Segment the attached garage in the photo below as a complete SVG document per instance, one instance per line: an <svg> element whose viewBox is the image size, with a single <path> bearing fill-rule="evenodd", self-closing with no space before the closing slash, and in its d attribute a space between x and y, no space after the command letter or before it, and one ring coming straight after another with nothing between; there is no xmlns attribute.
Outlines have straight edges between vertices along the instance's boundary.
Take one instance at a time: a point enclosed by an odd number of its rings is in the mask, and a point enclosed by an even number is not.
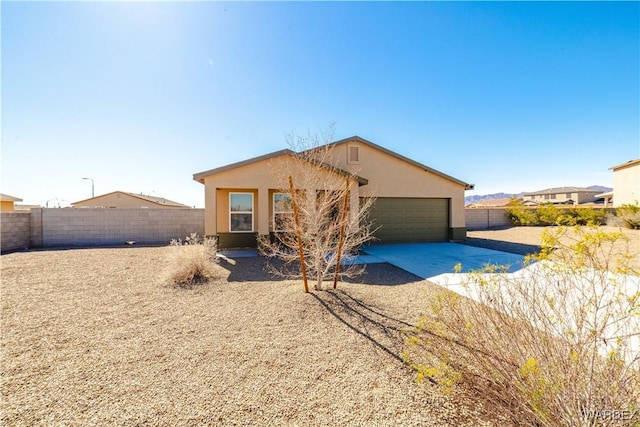
<svg viewBox="0 0 640 427"><path fill-rule="evenodd" d="M373 233L378 243L409 242L437 242L449 240L449 218L450 200L445 198L399 198L386 197L377 198L370 212L370 218L373 222L373 228L379 228Z"/></svg>

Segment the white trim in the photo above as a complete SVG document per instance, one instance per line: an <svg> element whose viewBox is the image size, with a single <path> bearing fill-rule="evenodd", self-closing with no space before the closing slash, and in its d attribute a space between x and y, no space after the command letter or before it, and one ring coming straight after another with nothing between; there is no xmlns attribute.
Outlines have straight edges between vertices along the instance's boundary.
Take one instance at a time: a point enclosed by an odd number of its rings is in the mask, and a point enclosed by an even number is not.
<svg viewBox="0 0 640 427"><path fill-rule="evenodd" d="M229 192L229 233L253 233L255 228L254 222L255 218L254 213L255 208L254 197L254 192ZM241 195L245 195L247 194L251 196L251 205L252 211L236 211L232 212L231 209L232 207L231 198L233 194ZM232 214L251 214L251 231L242 230L244 231L236 230L232 230L232 223L231 218Z"/></svg>

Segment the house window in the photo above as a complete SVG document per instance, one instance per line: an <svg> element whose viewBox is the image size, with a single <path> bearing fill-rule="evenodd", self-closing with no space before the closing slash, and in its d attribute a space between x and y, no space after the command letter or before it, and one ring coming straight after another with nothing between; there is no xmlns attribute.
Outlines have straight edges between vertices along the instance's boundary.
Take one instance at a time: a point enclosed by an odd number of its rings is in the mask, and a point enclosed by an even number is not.
<svg viewBox="0 0 640 427"><path fill-rule="evenodd" d="M290 219L292 216L293 210L291 198L290 194L284 193L273 193L273 227L274 231L290 231Z"/></svg>
<svg viewBox="0 0 640 427"><path fill-rule="evenodd" d="M350 164L359 164L360 161L359 156L359 147L355 145L349 145L347 148L348 151L347 156L347 163Z"/></svg>
<svg viewBox="0 0 640 427"><path fill-rule="evenodd" d="M545 200L547 200L551 199L551 195L549 194L545 194L544 197Z"/></svg>
<svg viewBox="0 0 640 427"><path fill-rule="evenodd" d="M253 193L230 193L229 205L230 207L230 232L253 232Z"/></svg>
<svg viewBox="0 0 640 427"><path fill-rule="evenodd" d="M571 199L572 197L572 193L566 193L566 197L567 199Z"/></svg>

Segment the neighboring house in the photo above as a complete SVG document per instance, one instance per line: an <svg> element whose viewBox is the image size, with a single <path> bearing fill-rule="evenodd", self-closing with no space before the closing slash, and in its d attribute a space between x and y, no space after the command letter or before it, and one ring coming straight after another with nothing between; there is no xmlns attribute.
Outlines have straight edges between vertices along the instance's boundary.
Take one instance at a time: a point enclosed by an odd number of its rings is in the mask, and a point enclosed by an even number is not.
<svg viewBox="0 0 640 427"><path fill-rule="evenodd" d="M331 143L329 164L308 163L308 167L313 167L326 177L344 176L349 180L351 210L355 211L361 198L373 197L377 199L370 212L370 218L378 228L374 236L381 242L399 242L463 240L466 236L464 205L464 192L473 186L359 137L355 136ZM217 236L219 247L245 247L256 246L257 235L267 235L273 232L278 203L286 187L277 171L292 167L295 162L292 150L282 150L258 157L194 174L193 179L205 185L205 235ZM315 190L329 190L332 188L321 188Z"/></svg>
<svg viewBox="0 0 640 427"><path fill-rule="evenodd" d="M636 159L617 166L612 167L613 173L613 206L618 207L625 204L640 204L640 159Z"/></svg>
<svg viewBox="0 0 640 427"><path fill-rule="evenodd" d="M190 208L190 207L164 198L120 191L116 191L88 199L72 203L73 208L175 208Z"/></svg>
<svg viewBox="0 0 640 427"><path fill-rule="evenodd" d="M546 204L550 203L555 204L564 204L571 205L578 204L593 203L599 200L597 196L601 191L595 190L591 190L587 188L577 187L560 187L556 188L551 188L529 193L525 193L523 203L526 205Z"/></svg>
<svg viewBox="0 0 640 427"><path fill-rule="evenodd" d="M486 199L477 201L466 205L467 208L479 208L500 207L504 207L509 206L513 199L511 198L500 198L498 199ZM521 200L522 199L516 199Z"/></svg>
<svg viewBox="0 0 640 427"><path fill-rule="evenodd" d="M0 193L0 212L13 212L15 209L15 202L19 202L23 201L22 199L12 196Z"/></svg>

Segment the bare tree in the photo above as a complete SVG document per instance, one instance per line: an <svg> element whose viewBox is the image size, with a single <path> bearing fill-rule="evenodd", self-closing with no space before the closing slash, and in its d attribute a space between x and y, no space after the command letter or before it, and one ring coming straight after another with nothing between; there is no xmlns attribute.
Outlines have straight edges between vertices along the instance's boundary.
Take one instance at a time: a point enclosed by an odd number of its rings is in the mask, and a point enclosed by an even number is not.
<svg viewBox="0 0 640 427"><path fill-rule="evenodd" d="M367 215L374 200L370 198L359 200L356 192L359 179L356 174L335 167L338 156L330 142L332 131L325 131L319 135L309 134L303 137L288 135L290 150L287 161L281 161L271 169L281 183L281 188L274 198L272 228L274 232L269 236L261 236L260 247L264 255L285 261L274 272L286 277L303 279L305 292L309 291L307 277L314 278L316 290L324 290L326 281L333 280L334 289L340 277L351 277L362 272L363 268L350 262L350 255L355 254L361 245L372 239L372 229Z"/></svg>

